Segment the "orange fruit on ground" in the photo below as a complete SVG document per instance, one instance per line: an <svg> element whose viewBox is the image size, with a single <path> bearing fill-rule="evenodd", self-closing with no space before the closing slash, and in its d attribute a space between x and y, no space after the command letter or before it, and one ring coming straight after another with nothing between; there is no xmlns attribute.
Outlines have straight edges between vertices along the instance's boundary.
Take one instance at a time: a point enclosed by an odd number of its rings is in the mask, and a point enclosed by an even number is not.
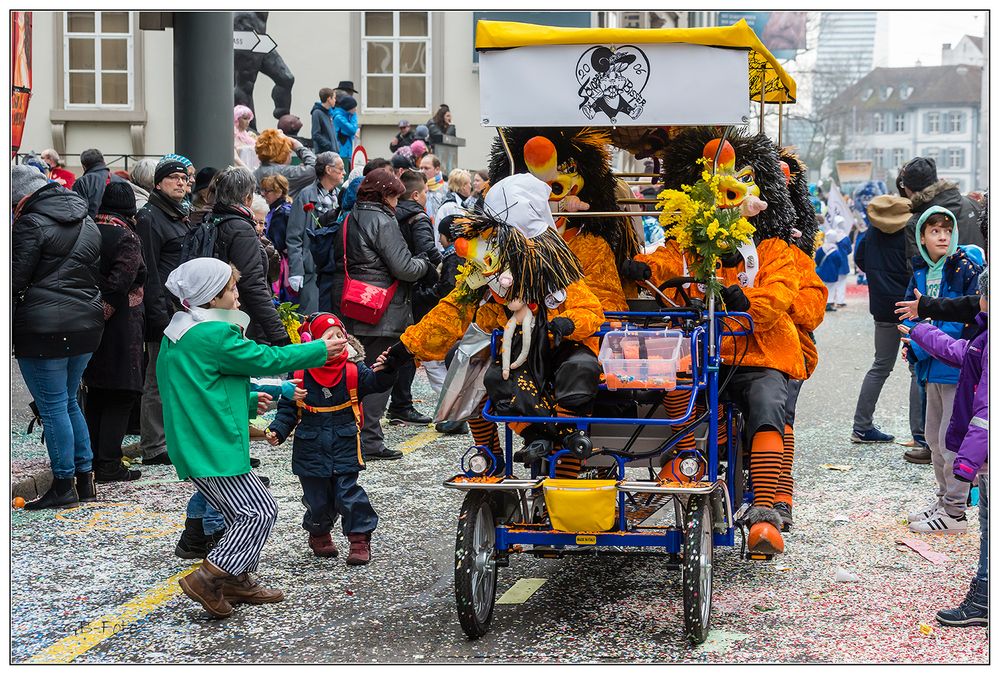
<svg viewBox="0 0 1000 675"><path fill-rule="evenodd" d="M24 498L20 497L15 497L12 502L13 508L17 509L21 509L25 506L25 502Z"/></svg>

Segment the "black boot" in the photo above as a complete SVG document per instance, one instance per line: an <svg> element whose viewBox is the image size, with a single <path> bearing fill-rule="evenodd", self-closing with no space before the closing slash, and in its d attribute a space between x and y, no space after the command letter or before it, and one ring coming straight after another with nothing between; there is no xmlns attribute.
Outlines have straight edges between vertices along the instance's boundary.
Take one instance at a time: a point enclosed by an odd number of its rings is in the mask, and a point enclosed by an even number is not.
<svg viewBox="0 0 1000 675"><path fill-rule="evenodd" d="M942 625L956 627L979 626L989 626L988 617L989 613L988 606L988 581L981 581L974 579L967 594L959 607L952 609L947 609L937 612L936 618Z"/></svg>
<svg viewBox="0 0 1000 675"><path fill-rule="evenodd" d="M435 425L435 430L440 433L452 435L465 434L469 434L469 428L467 422L461 421L463 422L440 422Z"/></svg>
<svg viewBox="0 0 1000 675"><path fill-rule="evenodd" d="M119 465L116 471L111 473L105 474L100 473L96 475L96 483L125 482L137 480L141 477L141 471L127 468L123 465Z"/></svg>
<svg viewBox="0 0 1000 675"><path fill-rule="evenodd" d="M226 533L224 528L210 535L205 535L205 546L206 556L213 550Z"/></svg>
<svg viewBox="0 0 1000 675"><path fill-rule="evenodd" d="M52 486L41 498L26 504L24 509L31 510L35 510L55 508L64 508L78 505L79 501L79 496L74 485L74 478L54 478Z"/></svg>
<svg viewBox="0 0 1000 675"><path fill-rule="evenodd" d="M97 494L95 480L95 475L93 471L87 472L76 472L76 489L78 496L80 502L92 502L97 501Z"/></svg>
<svg viewBox="0 0 1000 675"><path fill-rule="evenodd" d="M175 555L184 559L202 559L207 555L206 540L206 536L203 530L203 520L200 518L187 518L185 521L185 527L179 540L175 547Z"/></svg>

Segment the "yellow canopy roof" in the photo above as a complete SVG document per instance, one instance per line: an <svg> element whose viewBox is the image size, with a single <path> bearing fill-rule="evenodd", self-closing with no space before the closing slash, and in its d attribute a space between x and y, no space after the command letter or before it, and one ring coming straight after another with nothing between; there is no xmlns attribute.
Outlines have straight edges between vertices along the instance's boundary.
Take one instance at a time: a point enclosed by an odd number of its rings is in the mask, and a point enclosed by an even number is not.
<svg viewBox="0 0 1000 675"><path fill-rule="evenodd" d="M762 88L766 103L793 103L796 99L796 83L786 72L743 19L734 25L721 27L645 29L623 28L571 28L546 26L514 22L480 20L477 27L476 50L502 49L528 46L594 44L626 44L681 43L728 48L747 49L749 53L750 99L759 102Z"/></svg>

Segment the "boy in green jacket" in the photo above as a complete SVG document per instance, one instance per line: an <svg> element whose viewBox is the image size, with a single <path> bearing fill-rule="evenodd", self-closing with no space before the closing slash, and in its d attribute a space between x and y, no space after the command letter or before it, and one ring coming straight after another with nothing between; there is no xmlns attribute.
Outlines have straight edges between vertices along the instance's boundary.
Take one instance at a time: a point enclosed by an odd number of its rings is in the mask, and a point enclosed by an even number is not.
<svg viewBox="0 0 1000 675"><path fill-rule="evenodd" d="M169 454L180 479L190 479L210 504L224 515L227 531L199 569L178 581L183 591L215 617L224 618L232 613L231 601L257 604L283 601L282 591L265 588L252 576L277 516L277 502L250 467L248 420L257 414L258 395L250 393L249 376L269 375L322 366L345 346L343 340L319 340L305 344L274 347L261 345L243 336L250 317L239 310L236 270L229 264L213 258L197 258L181 265L169 275L165 287L179 299L186 311L175 313L165 332L156 366L161 395Z"/></svg>

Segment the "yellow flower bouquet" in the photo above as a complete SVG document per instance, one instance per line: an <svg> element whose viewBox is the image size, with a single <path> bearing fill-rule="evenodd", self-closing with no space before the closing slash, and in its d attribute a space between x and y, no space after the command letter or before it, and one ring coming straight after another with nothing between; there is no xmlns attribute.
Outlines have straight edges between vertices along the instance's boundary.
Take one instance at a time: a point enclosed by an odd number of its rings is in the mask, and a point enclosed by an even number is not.
<svg viewBox="0 0 1000 675"><path fill-rule="evenodd" d="M284 302L278 305L277 310L280 319L288 334L290 339L293 344L299 344L301 341L299 330L302 318L296 311L300 306L289 302Z"/></svg>
<svg viewBox="0 0 1000 675"><path fill-rule="evenodd" d="M721 286L715 274L720 257L732 252L751 240L755 230L754 226L742 215L738 207L722 207L716 205L723 203L720 187L720 176L704 169L700 180L693 186L683 185L681 190L665 190L658 194L657 208L660 212L659 221L663 227L667 238L673 238L681 250L693 254L697 262L690 267L694 276L705 283L706 295L719 293Z"/></svg>

